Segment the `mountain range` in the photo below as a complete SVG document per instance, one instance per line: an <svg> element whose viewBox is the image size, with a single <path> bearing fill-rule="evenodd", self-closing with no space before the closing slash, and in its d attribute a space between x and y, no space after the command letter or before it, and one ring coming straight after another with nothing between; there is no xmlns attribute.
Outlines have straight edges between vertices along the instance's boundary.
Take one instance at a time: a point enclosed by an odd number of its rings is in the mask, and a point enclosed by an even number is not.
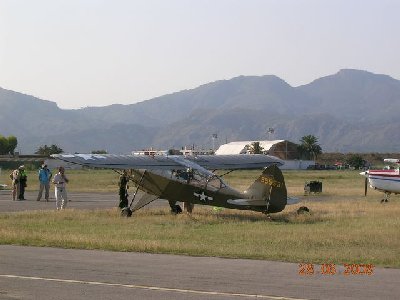
<svg viewBox="0 0 400 300"><path fill-rule="evenodd" d="M106 150L110 153L128 153L132 151L151 147L159 149L179 148L194 145L198 148L209 149L213 147L212 135L216 133L215 147L226 142L243 140L285 139L296 143L305 135L311 134L317 136L323 152L400 152L400 81L389 76L353 69L344 69L335 74L317 79L306 85L293 87L277 76L241 76L205 84L193 89L185 90L129 105L115 104L103 107L91 107L69 110L59 108L56 103L20 93L0 88L0 134L5 136L14 135L18 138L18 150L24 154L31 154L41 145L56 144L67 152L90 152L94 150ZM274 128L274 135L267 136L267 128Z"/></svg>

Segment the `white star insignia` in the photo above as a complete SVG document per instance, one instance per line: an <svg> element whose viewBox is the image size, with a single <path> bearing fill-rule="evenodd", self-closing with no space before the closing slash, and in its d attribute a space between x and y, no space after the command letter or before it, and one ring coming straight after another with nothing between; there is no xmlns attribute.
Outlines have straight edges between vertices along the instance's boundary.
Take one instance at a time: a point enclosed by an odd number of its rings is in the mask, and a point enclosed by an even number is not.
<svg viewBox="0 0 400 300"><path fill-rule="evenodd" d="M194 195L197 197L199 197L199 200L203 202L207 201L205 200L212 201L213 199L214 198L207 196L204 192L203 190L201 194L194 192Z"/></svg>

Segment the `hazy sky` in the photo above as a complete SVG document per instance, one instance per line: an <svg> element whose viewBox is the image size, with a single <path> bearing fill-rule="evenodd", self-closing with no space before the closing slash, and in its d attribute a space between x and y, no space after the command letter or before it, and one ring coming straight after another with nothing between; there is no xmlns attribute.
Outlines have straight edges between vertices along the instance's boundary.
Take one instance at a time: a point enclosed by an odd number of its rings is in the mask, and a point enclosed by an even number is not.
<svg viewBox="0 0 400 300"><path fill-rule="evenodd" d="M277 75L293 86L305 84L320 77L333 74L342 68L355 68L388 75L400 80L400 0L173 0L103 0L0 0L0 87L36 96L40 98L57 102L61 108L77 108L89 106L101 106L117 103L128 104L195 87L213 81L232 78L241 75Z"/></svg>

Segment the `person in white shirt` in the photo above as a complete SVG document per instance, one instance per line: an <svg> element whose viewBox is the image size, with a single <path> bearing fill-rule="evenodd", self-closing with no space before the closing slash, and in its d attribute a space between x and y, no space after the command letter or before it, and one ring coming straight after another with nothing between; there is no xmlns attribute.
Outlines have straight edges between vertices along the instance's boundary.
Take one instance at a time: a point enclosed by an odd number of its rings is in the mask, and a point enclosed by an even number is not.
<svg viewBox="0 0 400 300"><path fill-rule="evenodd" d="M59 167L59 172L55 175L53 179L53 183L55 184L55 188L56 208L57 210L64 209L66 208L67 202L67 196L66 185L69 181L67 177L66 177L64 173L65 171L64 167Z"/></svg>

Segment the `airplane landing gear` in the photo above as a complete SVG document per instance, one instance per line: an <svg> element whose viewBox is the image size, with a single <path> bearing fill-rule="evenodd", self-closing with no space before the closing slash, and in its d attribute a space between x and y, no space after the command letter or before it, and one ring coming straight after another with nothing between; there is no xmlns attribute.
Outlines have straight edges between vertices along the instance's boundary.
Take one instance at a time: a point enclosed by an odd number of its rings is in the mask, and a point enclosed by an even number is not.
<svg viewBox="0 0 400 300"><path fill-rule="evenodd" d="M171 209L171 213L174 214L178 214L182 213L182 209L178 204L177 206L176 201L168 201Z"/></svg>
<svg viewBox="0 0 400 300"><path fill-rule="evenodd" d="M131 217L132 215L132 209L131 211L130 207L124 207L121 211L121 216L124 217Z"/></svg>
<svg viewBox="0 0 400 300"><path fill-rule="evenodd" d="M183 204L183 209L182 207L183 211L184 211L189 214L191 214L193 210L194 206L194 204L189 202L182 202Z"/></svg>
<svg viewBox="0 0 400 300"><path fill-rule="evenodd" d="M173 205L175 206L171 207L171 213L174 214L181 214L182 212L182 208L178 205Z"/></svg>
<svg viewBox="0 0 400 300"><path fill-rule="evenodd" d="M385 192L385 196L383 196L383 200L382 198L381 203L388 203L389 202L390 194L391 193Z"/></svg>
<svg viewBox="0 0 400 300"><path fill-rule="evenodd" d="M390 193L386 192L384 193L384 197L381 201L381 203L385 203L389 202L390 197Z"/></svg>

